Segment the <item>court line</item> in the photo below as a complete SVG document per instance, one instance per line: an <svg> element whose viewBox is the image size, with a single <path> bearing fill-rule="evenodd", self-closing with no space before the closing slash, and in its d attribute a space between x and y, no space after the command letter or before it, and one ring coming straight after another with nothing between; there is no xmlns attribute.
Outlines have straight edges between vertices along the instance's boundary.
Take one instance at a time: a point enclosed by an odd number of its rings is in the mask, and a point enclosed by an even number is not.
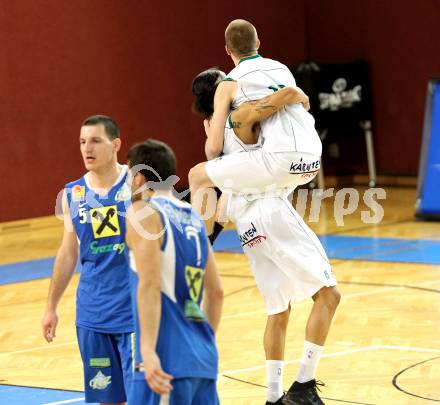
<svg viewBox="0 0 440 405"><path fill-rule="evenodd" d="M375 405L370 403L357 402L348 400L344 400L326 397L322 397L322 399L333 401L346 403L358 405ZM222 377L227 378L236 381L255 386L265 388L268 386L260 384L248 381L225 375Z"/></svg>
<svg viewBox="0 0 440 405"><path fill-rule="evenodd" d="M244 312L237 314L225 315L221 317L221 320L237 318L239 318L243 316L249 315L262 314L266 314L266 310L264 309L259 309L261 310L256 310L252 311Z"/></svg>
<svg viewBox="0 0 440 405"><path fill-rule="evenodd" d="M48 349L56 347L61 347L70 345L78 343L75 340L70 342L63 343L57 344L50 344L27 349L9 352L0 353L0 357L5 356L18 354L31 352L35 351ZM356 298L356 297L375 294L404 287L405 286L398 286L392 287L379 289L371 291L355 293L344 295L342 299ZM257 314L266 313L266 310L262 309L258 310L223 316L221 320L227 319L238 318L243 316ZM438 283L440 281L430 281L419 284L422 285ZM296 304L296 306L303 305L308 302L304 302ZM250 288L251 286L245 287Z"/></svg>
<svg viewBox="0 0 440 405"><path fill-rule="evenodd" d="M401 286L397 286L399 287L392 287L382 288L371 291L367 291L355 293L348 294L346 295L342 295L341 299L342 301L346 299L353 298L362 297L368 295L372 295L384 292L399 289L403 287Z"/></svg>
<svg viewBox="0 0 440 405"><path fill-rule="evenodd" d="M387 349L391 350L412 351L421 352L436 353L440 353L440 349L423 348L415 347L396 346L382 345L373 345L369 346L366 346L355 349L351 349L322 355L321 358L330 358L337 357L349 354L375 350L382 350ZM256 366L248 368L231 370L221 372L218 376L238 374L265 369L266 365L264 364L262 365ZM285 361L284 364L286 365L290 364L299 363L302 359L294 359L296 360Z"/></svg>
<svg viewBox="0 0 440 405"><path fill-rule="evenodd" d="M406 260L384 260L388 256L393 255L404 252L408 252L420 250L418 247L420 241L414 240L406 245L399 248L392 250L386 249L382 251L369 253L355 257L349 259L361 261L373 261L380 262L397 263L414 264L431 265L438 266L438 262L433 263L431 262L425 262ZM431 241L431 244L434 243L438 244L438 241ZM381 259L376 259L379 257L384 257ZM381 247L380 242L377 246Z"/></svg>
<svg viewBox="0 0 440 405"><path fill-rule="evenodd" d="M251 284L253 285L246 286L241 288L237 290L232 291L224 295L225 298L241 292L246 291L250 289L256 288L257 287L256 284Z"/></svg>
<svg viewBox="0 0 440 405"><path fill-rule="evenodd" d="M420 283L419 282L419 286L395 285L390 285L386 288L380 288L375 290L355 293L347 294L342 295L342 301L347 299L361 297L369 295L372 295L388 291L397 290L403 288L408 288L419 289L425 291L432 291L439 292L436 290L425 289L420 286L426 285L439 284L440 280L432 280ZM265 308L260 310L250 311L237 314L228 315L222 316L221 320L228 319L239 318L243 316L250 315L254 315L263 313L265 314L266 312ZM296 307L308 303L307 300L294 305ZM351 282L337 282L343 284L361 284L361 283ZM364 285L368 285L368 283L362 283ZM384 287L388 286L384 283ZM373 284L376 285L382 285L380 284Z"/></svg>
<svg viewBox="0 0 440 405"><path fill-rule="evenodd" d="M418 240L410 239L411 240L404 239L390 238L376 238L379 239L384 239L387 241L379 242L377 247L382 248L388 249L392 247L404 244L413 244L414 242L418 242ZM350 247L337 248L331 251L333 253L341 254L345 253L349 253L370 248L371 248L371 243L366 243L352 246ZM356 235L356 236L349 236L354 238L360 238L371 239L371 237L360 236ZM331 233L325 236L333 236ZM341 236L348 236L350 235L338 235ZM391 240L386 240L388 239L393 239ZM361 257L363 256L358 256Z"/></svg>
<svg viewBox="0 0 440 405"><path fill-rule="evenodd" d="M438 256L423 259L419 258L401 257L390 260L389 257L397 254L410 253L425 249L429 249L439 244L439 240L400 239L402 238L390 237L380 238L368 236L361 236L339 235L332 233L326 233L319 236L323 244L331 259L338 259L383 262L434 265L439 265ZM217 246L215 252L224 252L239 251L239 247L231 246L227 242L225 247ZM363 239L357 242L351 241L349 246L339 246L337 241L341 238L358 239ZM375 248L372 249L371 241L375 241ZM350 252L358 252L356 255L351 255ZM235 233L231 229L225 232ZM424 247L419 246L422 242ZM333 237L339 239L331 239ZM359 248L362 253L359 252Z"/></svg>
<svg viewBox="0 0 440 405"><path fill-rule="evenodd" d="M430 398L421 396L417 394L412 393L404 389L398 385L397 381L399 376L406 372L406 371L410 369L431 361L439 359L440 357L436 356L436 357L425 360L414 364L402 370L396 374L393 378L392 383L395 388L400 391L408 395L426 400L436 402L440 402L440 399Z"/></svg>
<svg viewBox="0 0 440 405"><path fill-rule="evenodd" d="M382 288L371 291L360 292L356 293L348 294L342 296L342 300L353 298L380 293L387 291L399 289L405 286L394 286L396 287ZM256 310L252 311L244 312L237 314L226 315L222 316L221 320L237 318L248 315L254 315L263 313L263 314L267 313L265 309ZM293 305L296 307L309 303L308 301L304 301Z"/></svg>
<svg viewBox="0 0 440 405"><path fill-rule="evenodd" d="M44 405L55 405L71 403L83 401L85 401L85 397L82 397L78 398L67 400L53 402L41 404Z"/></svg>
<svg viewBox="0 0 440 405"><path fill-rule="evenodd" d="M406 288L419 290L424 291L431 292L440 293L440 290L426 288L415 286L411 286L405 285L404 287Z"/></svg>
<svg viewBox="0 0 440 405"><path fill-rule="evenodd" d="M226 277L241 278L254 278L254 276L250 274L237 274L221 273L220 271L219 275L222 277Z"/></svg>
<svg viewBox="0 0 440 405"><path fill-rule="evenodd" d="M393 221L387 222L382 222L378 224L370 224L362 226L355 227L347 229L336 229L332 232L320 234L318 235L325 235L342 234L349 233L362 230L370 229L374 227L374 226L379 227L385 227L394 225L401 224L408 222L414 222L414 219L411 217L407 217L409 218L405 218Z"/></svg>
<svg viewBox="0 0 440 405"><path fill-rule="evenodd" d="M321 355L321 359L324 358L342 356L348 354L372 350L376 346L366 346L359 348L346 350L334 353L326 354ZM252 371L255 371L266 368L266 364L247 368L231 370L220 372L218 376L222 376L226 374L230 375L235 374L239 374ZM299 363L301 360L301 358L293 360L287 361L284 362L284 365Z"/></svg>
<svg viewBox="0 0 440 405"><path fill-rule="evenodd" d="M0 387L4 386L22 388L38 389L43 390L56 391L61 392L80 393L80 394L84 393L83 391L68 389L54 388L46 387L31 385L23 385L0 382ZM5 380L0 380L0 381L4 381Z"/></svg>
<svg viewBox="0 0 440 405"><path fill-rule="evenodd" d="M342 356L349 354L358 353L368 351L389 349L387 350L415 351L419 352L440 353L440 349L425 348L415 347L397 346L383 345L372 345L368 346L362 347L355 349L350 349L322 355L321 358L330 358ZM239 369L224 371L218 374L218 376L228 378L228 375L240 374L242 373L260 370L263 369L267 366L265 365L261 365L243 369ZM74 399L54 402L42 404L43 405L58 405L70 403L79 402L84 400L84 398L76 398ZM296 360L286 361L284 365L299 363L302 359L294 359Z"/></svg>
<svg viewBox="0 0 440 405"><path fill-rule="evenodd" d="M436 349L422 348L416 347L398 346L382 345L378 345L378 348L383 349L399 350L404 351L412 351L421 352L436 353L440 353L440 349Z"/></svg>
<svg viewBox="0 0 440 405"><path fill-rule="evenodd" d="M18 229L23 228L28 228L31 226L30 222L26 222L28 223L21 223L14 225L9 225L3 226L0 228L0 232L1 232Z"/></svg>
<svg viewBox="0 0 440 405"><path fill-rule="evenodd" d="M56 344L48 344L44 346L40 346L28 349L19 350L17 351L0 353L0 356L5 356L18 354L31 352L40 350L49 349L55 347L61 347L70 345L75 344L77 344L77 341L73 341L71 342Z"/></svg>
<svg viewBox="0 0 440 405"><path fill-rule="evenodd" d="M421 286L427 285L438 284L440 283L440 280L428 280L423 282L417 283L419 284L414 286L410 285L403 284L381 283L364 282L358 281L360 282L354 281L339 281L338 279L338 283L341 284L359 285L364 286L372 286L393 287L401 287L418 289L422 289L424 290ZM429 290L427 291L433 291L431 290L427 289Z"/></svg>

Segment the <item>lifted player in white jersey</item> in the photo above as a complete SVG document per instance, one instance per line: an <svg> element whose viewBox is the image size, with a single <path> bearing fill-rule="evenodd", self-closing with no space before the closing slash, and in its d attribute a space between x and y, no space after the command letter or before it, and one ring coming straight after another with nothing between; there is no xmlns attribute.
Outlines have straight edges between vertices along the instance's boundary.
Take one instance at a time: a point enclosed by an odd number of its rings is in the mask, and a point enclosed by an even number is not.
<svg viewBox="0 0 440 405"><path fill-rule="evenodd" d="M314 120L301 103L285 106L261 124L261 148L238 155L233 155L216 159L222 151L224 140L224 129L231 107L235 109L245 101L257 100L269 95L285 87L296 87L294 78L288 68L279 62L261 57L257 52L259 45L257 33L253 25L243 20L235 20L229 24L225 32L226 50L236 66L218 86L215 94L213 118L205 126L207 137L205 148L206 155L209 161L198 164L190 171L189 180L194 196L196 207L200 205L197 200L202 194L197 191L215 186L223 190L228 189L234 193L247 194L251 190L260 192L287 187L297 187L298 175L308 177L310 181L319 171L322 145L314 126Z"/></svg>
<svg viewBox="0 0 440 405"><path fill-rule="evenodd" d="M318 239L292 207L286 196L294 190L290 189L285 193L245 195L233 195L229 203L228 216L235 223L242 247L249 260L258 286L265 300L268 316L264 338L268 387L267 404L323 404L316 391L315 375L320 356L335 312L340 298L328 259ZM228 121L239 123L240 125L225 125L223 152L232 156L246 155L244 151L258 147L258 119L260 110L275 112L285 104L297 101L299 96L283 95L289 89L284 89L256 102L242 104L236 111L231 112ZM314 304L307 323L303 357L298 375L285 397L283 397L283 364L286 333L290 310L290 302L296 303L310 297L314 298ZM219 82L223 79L224 75L220 70L210 69L196 76L193 83L194 108L204 119L209 119L213 111L213 96Z"/></svg>
<svg viewBox="0 0 440 405"><path fill-rule="evenodd" d="M259 182L266 175L263 181L269 186L271 178L269 172L260 170L255 173L246 166L251 152L258 154L262 144L262 140L260 122L269 119L280 110L291 104L302 103L308 108L308 98L299 87L286 87L259 100L242 104L229 116L225 128L224 137L222 154L221 158L207 163L216 163L217 178L222 177L227 182L234 172L234 179L239 174L243 180L257 176ZM213 100L215 90L226 74L214 68L201 73L199 81L197 76L193 82L192 92L196 97L193 109L204 117L211 117L213 113L213 103L206 103L207 99ZM291 173L289 181L292 191L296 186L304 184L310 181L309 175L302 173ZM209 216L206 210L216 212L217 207L207 207L201 211L205 213L204 217L208 232L211 236L215 216ZM230 189L221 182L213 182L227 195L235 193L235 189ZM263 192L260 188L250 188L241 188L243 193L251 194ZM209 119L204 120L205 127L209 126ZM274 191L280 187L274 187L269 191ZM244 152L239 154L232 153L232 152ZM229 158L235 158L234 162ZM195 204L199 203L196 198ZM235 172L230 169L233 168Z"/></svg>

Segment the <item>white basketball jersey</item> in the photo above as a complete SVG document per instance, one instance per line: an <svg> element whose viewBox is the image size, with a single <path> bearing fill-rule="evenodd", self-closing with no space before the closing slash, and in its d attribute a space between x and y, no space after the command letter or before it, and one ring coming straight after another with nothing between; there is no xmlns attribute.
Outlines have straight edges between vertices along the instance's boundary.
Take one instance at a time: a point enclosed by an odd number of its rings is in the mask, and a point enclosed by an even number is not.
<svg viewBox="0 0 440 405"><path fill-rule="evenodd" d="M271 152L282 152L291 151L307 153L321 156L322 150L322 145L314 126L314 118L303 107L301 103L285 107L261 123L262 149ZM233 80L237 82L237 92L233 104L233 108L237 108L241 103L261 99L286 86L296 86L295 80L289 69L279 62L256 55L243 60L228 74L225 80Z"/></svg>

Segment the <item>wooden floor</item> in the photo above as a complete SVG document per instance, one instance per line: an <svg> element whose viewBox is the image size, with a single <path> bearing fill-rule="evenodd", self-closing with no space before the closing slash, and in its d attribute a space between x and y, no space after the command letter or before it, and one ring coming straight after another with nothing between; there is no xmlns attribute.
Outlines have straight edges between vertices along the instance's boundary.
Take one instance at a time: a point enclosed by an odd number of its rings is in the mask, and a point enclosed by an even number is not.
<svg viewBox="0 0 440 405"><path fill-rule="evenodd" d="M321 391L328 404L373 404L380 405L427 404L435 400L440 402L440 266L353 260L332 260L333 270L339 282L343 298L333 325L319 369L318 377L327 384ZM0 286L0 383L77 390L82 390L82 375L80 358L77 348L74 327L75 288L78 282L76 274L59 307L60 322L56 340L50 345L46 344L40 334L40 320L44 309L49 280L45 279ZM265 404L265 375L262 336L265 323L265 310L244 255L219 253L217 257L226 293L223 319L218 336L220 356L220 375L218 384L222 405ZM440 239L440 223L414 222L415 189L389 189L383 202L386 217L377 225L361 223L362 206L346 219L343 227L338 226L333 217L334 201L327 198L321 211L320 220L309 225L318 233L332 233L374 237L396 237L414 239ZM0 264L53 256L60 241L62 225L56 218L49 217L40 219L0 224ZM285 388L294 380L302 350L305 323L311 306L310 301L294 306L289 328L286 353ZM407 368L396 380L402 391L393 386L393 378Z"/></svg>

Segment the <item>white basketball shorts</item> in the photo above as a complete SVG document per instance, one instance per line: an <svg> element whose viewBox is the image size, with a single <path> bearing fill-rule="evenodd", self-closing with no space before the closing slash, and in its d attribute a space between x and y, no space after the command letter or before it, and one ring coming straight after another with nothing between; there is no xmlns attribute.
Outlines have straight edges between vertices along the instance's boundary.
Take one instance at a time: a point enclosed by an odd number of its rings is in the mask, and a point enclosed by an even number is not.
<svg viewBox="0 0 440 405"><path fill-rule="evenodd" d="M249 260L258 287L265 301L268 315L273 315L287 310L290 302L296 303L311 297L323 287L335 286L337 282L332 272L328 258L318 238L294 209L287 197L257 198L250 201L246 196L232 195L229 203L228 216L235 223L242 247Z"/></svg>
<svg viewBox="0 0 440 405"><path fill-rule="evenodd" d="M320 156L305 153L295 152L268 152L260 149L250 151L234 153L217 158L207 162L205 167L207 175L216 186L224 192L230 192L238 194L248 194L263 193L277 189L286 188L294 188L300 185L308 183L315 177L319 170L320 166Z"/></svg>

